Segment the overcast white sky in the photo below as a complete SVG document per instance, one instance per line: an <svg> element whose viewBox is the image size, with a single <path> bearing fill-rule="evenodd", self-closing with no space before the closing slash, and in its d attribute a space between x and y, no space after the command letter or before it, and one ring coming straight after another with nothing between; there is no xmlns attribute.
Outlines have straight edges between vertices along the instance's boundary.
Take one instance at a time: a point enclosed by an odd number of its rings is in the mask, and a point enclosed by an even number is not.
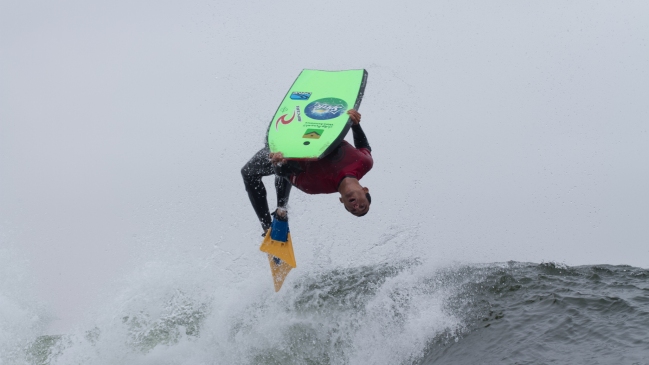
<svg viewBox="0 0 649 365"><path fill-rule="evenodd" d="M0 224L2 244L20 251L29 261L40 292L62 319L69 320L87 307L98 290L145 260L159 246L181 246L189 252L219 248L241 258L257 253L259 227L240 180L239 169L261 145L265 129L278 104L301 69L368 69L368 86L360 110L375 160L374 168L363 180L373 193L372 213L361 220L346 214L333 196L307 196L294 189L291 201L292 232L299 238L302 254L327 256L332 265L352 265L391 256L427 256L445 262L557 261L572 265L608 263L649 267L649 3L645 1L335 1L321 2L275 1L92 1L31 1L3 0L0 4Z"/></svg>

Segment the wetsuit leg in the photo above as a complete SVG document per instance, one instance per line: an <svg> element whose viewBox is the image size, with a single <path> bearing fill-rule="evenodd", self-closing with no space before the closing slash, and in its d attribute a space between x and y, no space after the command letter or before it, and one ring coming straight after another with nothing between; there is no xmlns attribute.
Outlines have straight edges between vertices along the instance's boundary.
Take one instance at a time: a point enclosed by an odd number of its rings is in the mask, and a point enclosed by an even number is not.
<svg viewBox="0 0 649 365"><path fill-rule="evenodd" d="M262 177L274 174L274 170L272 165L268 158L269 150L265 147L257 152L243 167L241 171L245 187L252 205L265 232L270 226L271 222L271 218L267 201L267 193L264 185L262 181Z"/></svg>
<svg viewBox="0 0 649 365"><path fill-rule="evenodd" d="M275 185L277 196L277 206L285 208L288 203L290 192L292 186L288 178L275 175Z"/></svg>
<svg viewBox="0 0 649 365"><path fill-rule="evenodd" d="M268 146L257 152L244 166L241 171L245 187L252 205L264 231L267 231L270 226L272 221L268 206L266 189L262 181L262 177L272 175L276 172L268 158L269 152ZM275 185L277 193L277 207L285 207L288 202L291 186L290 182L285 178L276 175L275 180Z"/></svg>

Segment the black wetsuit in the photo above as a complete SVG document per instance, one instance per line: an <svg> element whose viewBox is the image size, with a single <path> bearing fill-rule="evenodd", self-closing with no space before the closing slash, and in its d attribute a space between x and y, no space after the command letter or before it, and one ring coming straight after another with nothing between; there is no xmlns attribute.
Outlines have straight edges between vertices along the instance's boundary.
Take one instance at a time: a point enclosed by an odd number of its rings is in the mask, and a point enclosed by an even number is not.
<svg viewBox="0 0 649 365"><path fill-rule="evenodd" d="M271 225L272 221L267 200L267 193L264 185L262 181L262 177L271 175L275 175L275 186L277 194L277 207L286 207L292 186L289 179L292 175L301 173L302 169L297 161L290 161L280 166L273 166L269 158L270 150L266 141L265 147L258 151L243 167L241 171L245 187L252 205L265 233ZM359 149L363 148L371 151L368 141L360 125L352 125L352 129L355 149ZM335 155L340 146L331 152L328 156Z"/></svg>

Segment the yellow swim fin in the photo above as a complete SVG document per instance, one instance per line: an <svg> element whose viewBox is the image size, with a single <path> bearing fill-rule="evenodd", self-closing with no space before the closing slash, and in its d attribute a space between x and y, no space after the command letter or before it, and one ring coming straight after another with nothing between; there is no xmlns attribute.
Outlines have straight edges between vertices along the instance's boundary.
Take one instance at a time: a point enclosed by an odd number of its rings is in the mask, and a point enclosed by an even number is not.
<svg viewBox="0 0 649 365"><path fill-rule="evenodd" d="M281 288L286 277L292 268L285 262L276 257L275 257L270 254L267 254L269 261L272 275L275 292L278 292Z"/></svg>
<svg viewBox="0 0 649 365"><path fill-rule="evenodd" d="M292 268L296 268L296 262L292 245L292 242L288 225L288 220L285 218L279 218L276 216L266 234L261 245L260 250L268 254L274 286L276 292L280 290L286 277Z"/></svg>
<svg viewBox="0 0 649 365"><path fill-rule="evenodd" d="M269 254L279 259L286 264L292 268L296 268L296 262L293 249L292 244L290 233L291 232L287 233L287 238L286 242L278 241L272 239L271 236L272 227L267 233L260 247L260 250ZM272 262L271 267L272 269Z"/></svg>

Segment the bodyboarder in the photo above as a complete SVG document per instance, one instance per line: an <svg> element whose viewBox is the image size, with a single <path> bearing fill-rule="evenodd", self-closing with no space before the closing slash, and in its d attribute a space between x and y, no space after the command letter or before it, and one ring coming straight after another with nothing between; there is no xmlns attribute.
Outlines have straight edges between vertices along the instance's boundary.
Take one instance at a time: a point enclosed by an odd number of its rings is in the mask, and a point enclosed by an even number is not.
<svg viewBox="0 0 649 365"><path fill-rule="evenodd" d="M321 194L340 193L340 201L348 212L356 216L363 216L369 211L371 200L368 188L361 185L359 181L373 166L371 151L368 141L360 125L361 114L352 108L347 112L352 122L352 127L354 146L343 140L334 150L322 159L315 161L297 161L284 159L281 152L271 153L267 141L264 148L258 151L243 167L241 171L245 187L252 205L265 233L270 228L272 221L267 200L267 194L261 177L275 175L275 186L277 194L277 208L275 213L279 219L287 220L287 214L286 209L292 185L308 194Z"/></svg>

